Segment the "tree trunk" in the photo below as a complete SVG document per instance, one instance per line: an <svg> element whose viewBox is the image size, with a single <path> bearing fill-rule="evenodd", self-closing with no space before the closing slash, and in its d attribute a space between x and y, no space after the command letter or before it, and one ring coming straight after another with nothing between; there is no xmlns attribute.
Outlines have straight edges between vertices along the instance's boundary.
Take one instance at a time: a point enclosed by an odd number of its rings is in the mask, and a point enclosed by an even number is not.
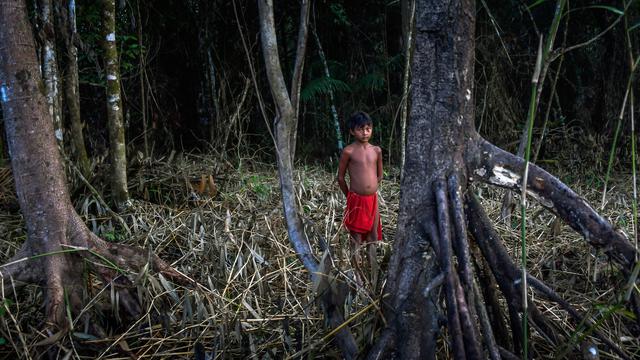
<svg viewBox="0 0 640 360"><path fill-rule="evenodd" d="M32 31L28 20L25 1L2 0L0 4L0 21L4 26L4 31L0 32L0 92L13 173L19 202L27 228L27 239L15 256L2 267L1 274L4 279L14 279L17 285L32 283L41 284L45 290L45 307L48 325L60 328L68 328L69 320L66 315L67 306L75 316L82 308L84 283L82 274L87 263L103 264L105 258L123 269L141 270L148 261L148 252L142 249L105 242L89 231L73 208L68 192L60 155L55 141L53 125L48 116L48 105L43 93ZM120 274L108 267L98 265L91 268L104 283L117 287L121 303L132 314L139 310L133 296L116 283L122 283L127 278L117 278ZM187 279L155 256L151 256L151 267L166 274L174 279ZM5 281L3 285L6 294L12 290L12 281Z"/></svg>
<svg viewBox="0 0 640 360"><path fill-rule="evenodd" d="M127 168L125 134L123 124L122 106L120 86L120 80L119 61L116 44L115 27L116 29L115 16L115 0L103 0L103 33L105 37L103 43L105 55L107 113L109 133L111 168L111 178L112 196L118 208L125 207L129 199L127 184L127 178L126 169Z"/></svg>
<svg viewBox="0 0 640 360"><path fill-rule="evenodd" d="M64 2L57 3L55 7L56 13L57 32L62 39L66 49L67 63L64 82L65 100L69 116L69 121L71 128L70 141L75 160L78 164L79 169L85 178L89 179L91 174L91 163L88 156L84 140L83 130L84 124L81 118L79 94L79 83L78 66L76 40L77 35L76 22L76 15L75 0L70 0L66 9Z"/></svg>
<svg viewBox="0 0 640 360"><path fill-rule="evenodd" d="M140 110L142 119L143 131L144 157L147 158L151 156L149 149L149 129L147 115L147 95L145 90L146 68L146 58L147 54L144 47L142 27L142 18L140 8L140 0L136 2L136 8L137 24L136 24L138 40L138 46L140 51L139 56L139 75L140 97Z"/></svg>
<svg viewBox="0 0 640 360"><path fill-rule="evenodd" d="M513 190L521 190L525 161L492 145L478 135L473 125L474 117L473 89L475 5L473 0L456 0L444 1L427 0L416 2L416 39L412 70L412 104L404 176L401 181L401 196L394 252L390 260L384 309L387 326L368 355L370 359L394 356L404 359L435 359L439 319L446 319L448 344L454 359L508 358L523 354L522 342L526 336L521 324L522 317L527 316L540 335L555 345L567 340L557 333L534 303L530 303L525 315L523 308L522 274L508 253L469 187L474 179ZM637 253L624 235L616 231L581 198L557 179L534 165L529 165L526 192L583 235L594 246L602 249L629 275ZM501 338L499 344L508 343L508 348L498 346L493 334L504 334L503 315L493 292L484 292L488 299L484 302L475 282L486 288L492 285L486 283L487 276L476 277L470 258L472 244L481 250L472 252L483 256L504 297L512 333L511 341ZM527 274L527 282L539 295L559 305L567 311L576 324L584 322L592 324L542 282ZM603 334L594 329L594 334L621 358L630 357ZM473 244L468 240L468 230L472 236Z"/></svg>
<svg viewBox="0 0 640 360"><path fill-rule="evenodd" d="M336 285L336 281L330 281L331 262L326 253L321 264L316 260L305 232L298 212L293 172L293 163L295 140L295 134L300 83L306 46L306 29L299 29L295 64L290 97L286 87L278 53L272 0L258 0L261 41L267 76L276 107L275 130L275 144L283 208L289 239L300 260L310 274L321 306L324 312L326 321L332 329L339 327L345 321L343 309L346 294L344 283ZM336 340L346 359L354 359L358 352L355 339L346 326L336 333ZM300 27L308 27L309 4L307 0L303 0L301 6Z"/></svg>
<svg viewBox="0 0 640 360"><path fill-rule="evenodd" d="M436 220L439 210L436 195L443 188L442 180L454 175L459 179L463 192L466 187L466 170L463 158L465 143L473 129L468 119L473 119L473 77L474 29L475 9L472 1L417 1L416 8L415 50L411 72L414 77L411 100L411 118L406 132L412 135L407 142L399 213L394 252L390 262L388 283L385 291L389 296L386 313L393 314L390 327L398 340L396 346L398 358L417 359L435 358L435 338L438 328L437 320L440 310L436 290L425 295L423 291L438 274L445 273L449 301L454 301L456 288L451 272L440 268L432 250L439 248L441 253L449 253L451 228L439 229L445 232L440 242L431 232L438 233ZM450 331L460 332L459 314L450 312ZM457 351L464 351L462 344L451 344ZM381 342L378 346L387 345Z"/></svg>
<svg viewBox="0 0 640 360"><path fill-rule="evenodd" d="M54 126L55 135L61 149L64 149L63 140L63 130L61 116L61 104L59 90L59 75L57 59L56 44L53 16L52 4L52 0L40 0L39 5L43 44L42 51L42 72L44 80L48 110L53 122Z"/></svg>
<svg viewBox="0 0 640 360"><path fill-rule="evenodd" d="M414 43L415 12L416 0L404 0L401 5L402 9L403 23L404 47L405 64L403 76L402 99L401 104L402 108L400 122L401 133L400 138L400 146L401 158L400 162L401 176L401 180L404 174L406 139L406 129L408 113L410 107L409 94L410 88L409 86L411 78L411 59L413 55Z"/></svg>

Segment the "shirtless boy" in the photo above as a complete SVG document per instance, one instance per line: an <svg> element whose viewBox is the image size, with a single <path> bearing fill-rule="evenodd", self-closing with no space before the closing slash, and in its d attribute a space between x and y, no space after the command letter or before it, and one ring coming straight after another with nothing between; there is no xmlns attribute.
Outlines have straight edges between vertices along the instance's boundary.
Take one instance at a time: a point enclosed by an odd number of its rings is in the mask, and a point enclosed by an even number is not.
<svg viewBox="0 0 640 360"><path fill-rule="evenodd" d="M373 130L372 120L367 113L360 111L351 115L348 123L350 134L355 138L354 142L343 149L339 164L338 181L340 188L347 198L347 203L344 218L344 223L351 235L352 251L356 266L360 266L360 257L358 253L359 248L366 244L368 249L368 255L371 268L371 280L374 287L377 281L378 266L375 256L375 243L382 239L382 231L378 206L377 192L379 183L382 179L383 174L381 148L369 143ZM345 174L348 169L349 185L345 180Z"/></svg>

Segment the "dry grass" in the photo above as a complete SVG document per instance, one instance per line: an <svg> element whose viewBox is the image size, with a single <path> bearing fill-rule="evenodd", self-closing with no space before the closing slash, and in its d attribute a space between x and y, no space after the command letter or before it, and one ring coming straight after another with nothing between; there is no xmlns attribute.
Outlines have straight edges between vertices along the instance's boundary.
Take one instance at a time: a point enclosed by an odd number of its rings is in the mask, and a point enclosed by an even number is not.
<svg viewBox="0 0 640 360"><path fill-rule="evenodd" d="M88 278L87 310L109 331L108 338L95 339L85 333L86 324L76 320L74 334L59 340L60 358L104 359L147 358L192 358L195 343L199 342L212 358L339 358L315 304L308 275L289 245L280 202L276 170L272 165L246 161L235 167L213 157L191 155L142 164L130 179L131 190L137 200L122 217L128 226L129 232L110 216L91 193L77 200L77 207L91 228L105 238L148 248L197 281L200 286L187 288L171 284L158 275L145 272L131 275L146 312L139 319L119 319L111 310L118 297L94 279ZM624 313L614 305L623 292L624 279L566 225L555 226L553 216L532 205L528 226L529 266L531 273L545 280L581 310L603 318L600 328L628 351L638 353L638 341L623 332L622 320ZM306 227L314 239L323 237L335 251L341 278L349 282L347 233L340 227L344 199L333 179L335 175L319 167L303 167L296 172L299 199ZM48 347L35 345L49 337L42 333L42 295L34 286L22 292L17 302L6 301L0 320L0 335L6 343L0 346L0 357L26 359L41 356ZM362 348L371 340L371 328L378 319L375 300L379 294L361 291L354 294L347 305L352 327ZM630 228L630 179L626 176L618 176L602 213L627 232ZM17 210L0 212L0 251L3 259L8 259L25 239L24 225ZM381 187L381 207L385 241L393 240L399 196L397 175L393 170ZM535 301L568 338L575 330L565 312L535 296ZM194 196L187 182L214 173L217 190L214 196ZM502 191L481 186L477 190L492 219L497 219ZM519 254L518 227L498 224L498 228L512 254ZM598 204L600 193L589 183L573 181L573 185L594 204ZM534 350L539 358L553 357L554 352L534 333ZM386 241L379 254L385 270L390 247ZM602 352L602 358L616 358Z"/></svg>

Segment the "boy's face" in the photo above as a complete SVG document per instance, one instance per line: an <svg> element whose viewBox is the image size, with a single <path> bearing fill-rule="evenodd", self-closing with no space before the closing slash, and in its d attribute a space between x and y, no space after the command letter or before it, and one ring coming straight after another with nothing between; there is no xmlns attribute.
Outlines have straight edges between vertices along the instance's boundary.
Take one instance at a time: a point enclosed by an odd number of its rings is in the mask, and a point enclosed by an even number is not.
<svg viewBox="0 0 640 360"><path fill-rule="evenodd" d="M373 129L371 124L363 124L365 125L358 126L353 129L350 130L351 135L354 136L357 141L363 143L367 143L371 137Z"/></svg>

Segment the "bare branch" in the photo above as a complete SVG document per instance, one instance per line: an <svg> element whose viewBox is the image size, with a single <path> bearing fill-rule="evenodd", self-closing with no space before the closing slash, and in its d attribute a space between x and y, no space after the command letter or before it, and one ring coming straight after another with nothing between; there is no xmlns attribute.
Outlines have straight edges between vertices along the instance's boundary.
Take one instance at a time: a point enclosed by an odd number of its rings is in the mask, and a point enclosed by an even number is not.
<svg viewBox="0 0 640 360"><path fill-rule="evenodd" d="M309 17L310 11L309 0L302 0L301 3L300 18L300 22L298 30L298 36L295 62L293 75L291 83L291 102L297 118L299 108L299 101L300 93L306 50Z"/></svg>
<svg viewBox="0 0 640 360"><path fill-rule="evenodd" d="M607 255L623 267L624 272L628 272L635 262L636 251L623 233L615 230L613 226L601 216L581 197L559 180L538 166L530 164L527 182L527 194L535 198L540 204L554 213L579 233L593 246L603 250ZM521 180L525 165L523 159L515 156L495 146L483 139L479 139L479 143L471 142L475 150L467 150L467 154L471 157L468 162L470 177L497 186L517 191L521 186Z"/></svg>
<svg viewBox="0 0 640 360"><path fill-rule="evenodd" d="M274 99L280 117L288 118L285 114L292 114L293 108L284 79L279 59L276 34L272 0L258 0L261 40L267 75L271 89L271 93Z"/></svg>

